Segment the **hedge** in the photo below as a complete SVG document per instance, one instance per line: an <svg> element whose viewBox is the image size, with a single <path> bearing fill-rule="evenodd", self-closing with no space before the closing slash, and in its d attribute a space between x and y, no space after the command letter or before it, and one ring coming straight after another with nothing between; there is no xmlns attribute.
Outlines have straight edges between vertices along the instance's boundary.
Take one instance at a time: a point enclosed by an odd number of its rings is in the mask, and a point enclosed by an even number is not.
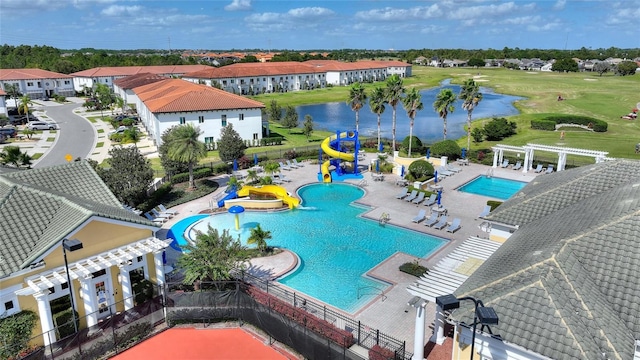
<svg viewBox="0 0 640 360"><path fill-rule="evenodd" d="M394 360L395 358L395 352L387 348L381 347L380 345L376 344L369 351L369 359L372 360Z"/></svg>
<svg viewBox="0 0 640 360"><path fill-rule="evenodd" d="M554 131L555 129L556 124L554 121L542 120L531 120L531 128L534 129L539 130Z"/></svg>
<svg viewBox="0 0 640 360"><path fill-rule="evenodd" d="M205 178L213 175L213 171L212 169L207 167L207 168L194 169L193 174L194 180L197 179ZM185 182L189 181L189 173L180 173L182 174L177 174L173 176L172 175L171 182L174 184Z"/></svg>
<svg viewBox="0 0 640 360"><path fill-rule="evenodd" d="M261 144L262 146L275 145L282 145L283 138L281 137L270 137L268 138L262 138L261 140Z"/></svg>
<svg viewBox="0 0 640 360"><path fill-rule="evenodd" d="M400 264L399 270L408 274L413 275L417 277L419 277L423 275L428 272L427 268L421 265L416 262L408 262L401 265Z"/></svg>
<svg viewBox="0 0 640 360"><path fill-rule="evenodd" d="M578 115L553 114L545 117L542 119L548 121L553 122L556 124L574 124L586 126L596 132L606 132L608 128L608 123L604 121L584 116ZM534 126L532 120L532 127ZM555 125L553 129L555 131Z"/></svg>

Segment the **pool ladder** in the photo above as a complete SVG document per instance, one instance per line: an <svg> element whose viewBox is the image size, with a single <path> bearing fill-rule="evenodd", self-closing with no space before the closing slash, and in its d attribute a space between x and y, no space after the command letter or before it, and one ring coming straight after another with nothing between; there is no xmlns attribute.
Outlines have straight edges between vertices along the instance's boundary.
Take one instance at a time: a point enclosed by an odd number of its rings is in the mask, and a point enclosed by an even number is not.
<svg viewBox="0 0 640 360"><path fill-rule="evenodd" d="M382 213L379 219L379 224L384 226L385 225L390 221L390 217L388 213Z"/></svg>
<svg viewBox="0 0 640 360"><path fill-rule="evenodd" d="M486 176L490 178L493 177L494 173L494 169L492 168L488 169L488 170L486 174Z"/></svg>
<svg viewBox="0 0 640 360"><path fill-rule="evenodd" d="M383 302L387 299L387 297L384 293L384 291L374 286L366 286L358 288L357 293L357 297L359 300L362 296L374 294L376 295L380 295ZM366 291L369 290L371 291Z"/></svg>

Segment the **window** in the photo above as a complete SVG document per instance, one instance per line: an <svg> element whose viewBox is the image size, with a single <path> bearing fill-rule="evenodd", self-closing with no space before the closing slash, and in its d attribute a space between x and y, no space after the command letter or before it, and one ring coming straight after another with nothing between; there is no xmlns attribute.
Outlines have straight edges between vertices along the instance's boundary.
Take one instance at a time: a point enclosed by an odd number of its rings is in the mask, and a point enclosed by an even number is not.
<svg viewBox="0 0 640 360"><path fill-rule="evenodd" d="M234 79L231 79L230 82L232 85L234 83Z"/></svg>
<svg viewBox="0 0 640 360"><path fill-rule="evenodd" d="M199 116L198 119L199 123L204 123L204 116Z"/></svg>
<svg viewBox="0 0 640 360"><path fill-rule="evenodd" d="M41 82L37 82L37 87L42 87Z"/></svg>
<svg viewBox="0 0 640 360"><path fill-rule="evenodd" d="M139 256L136 258L137 262L142 262L143 261L143 257L141 256Z"/></svg>
<svg viewBox="0 0 640 360"><path fill-rule="evenodd" d="M32 82L27 82L27 86L32 86L35 84Z"/></svg>
<svg viewBox="0 0 640 360"><path fill-rule="evenodd" d="M223 127L227 126L227 115L221 115L221 126Z"/></svg>
<svg viewBox="0 0 640 360"><path fill-rule="evenodd" d="M242 114L239 114L239 121L243 121L244 119L244 114L240 113Z"/></svg>
<svg viewBox="0 0 640 360"><path fill-rule="evenodd" d="M225 87L227 85L227 81L225 80L223 80L222 83Z"/></svg>
<svg viewBox="0 0 640 360"><path fill-rule="evenodd" d="M106 269L101 269L103 270L100 270L96 272L92 273L92 278L95 278L106 274Z"/></svg>
<svg viewBox="0 0 640 360"><path fill-rule="evenodd" d="M10 310L14 308L14 304L13 301L8 301L4 303L5 311L6 311Z"/></svg>
<svg viewBox="0 0 640 360"><path fill-rule="evenodd" d="M50 293L51 294L55 293L55 287L51 287L48 289Z"/></svg>
<svg viewBox="0 0 640 360"><path fill-rule="evenodd" d="M62 291L63 290L68 289L69 285L66 281L65 283L61 284Z"/></svg>
<svg viewBox="0 0 640 360"><path fill-rule="evenodd" d="M65 85L69 85L70 83L70 81L69 80L65 80L64 83Z"/></svg>
<svg viewBox="0 0 640 360"><path fill-rule="evenodd" d="M258 133L253 133L253 140L258 140Z"/></svg>
<svg viewBox="0 0 640 360"><path fill-rule="evenodd" d="M181 125L186 123L186 118L184 117L179 117L179 124L181 124Z"/></svg>
<svg viewBox="0 0 640 360"><path fill-rule="evenodd" d="M205 137L205 144L213 144L214 142L214 137Z"/></svg>

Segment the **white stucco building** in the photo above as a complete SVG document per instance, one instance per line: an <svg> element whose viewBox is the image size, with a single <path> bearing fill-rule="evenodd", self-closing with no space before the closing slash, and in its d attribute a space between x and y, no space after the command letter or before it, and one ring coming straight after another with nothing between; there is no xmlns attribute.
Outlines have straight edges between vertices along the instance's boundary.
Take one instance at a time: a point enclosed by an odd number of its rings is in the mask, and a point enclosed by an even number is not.
<svg viewBox="0 0 640 360"><path fill-rule="evenodd" d="M32 99L40 99L58 94L65 96L74 96L75 92L73 88L73 76L39 69L31 68L29 69L0 69L0 88L9 94L8 87L17 86L19 93L28 95Z"/></svg>

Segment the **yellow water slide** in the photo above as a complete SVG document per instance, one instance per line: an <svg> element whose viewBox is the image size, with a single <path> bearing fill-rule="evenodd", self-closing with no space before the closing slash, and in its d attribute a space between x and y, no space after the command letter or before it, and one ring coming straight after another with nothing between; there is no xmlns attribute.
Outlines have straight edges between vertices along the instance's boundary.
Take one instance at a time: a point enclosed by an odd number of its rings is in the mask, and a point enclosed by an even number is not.
<svg viewBox="0 0 640 360"><path fill-rule="evenodd" d="M265 194L270 194L276 196L276 198L280 199L291 209L300 205L299 199L290 196L285 188L277 185L264 185L260 187L244 186L237 192L238 197L244 197L249 196L250 192Z"/></svg>
<svg viewBox="0 0 640 360"><path fill-rule="evenodd" d="M331 182L331 175L329 169L330 164L330 160L335 158L347 161L354 161L355 159L354 154L348 153L344 153L331 148L331 142L336 139L336 135L332 135L324 140L321 144L321 148L323 152L327 154L331 159L323 163L321 167L321 171L323 178L323 182ZM351 137L354 135L344 132L340 134L340 138Z"/></svg>

